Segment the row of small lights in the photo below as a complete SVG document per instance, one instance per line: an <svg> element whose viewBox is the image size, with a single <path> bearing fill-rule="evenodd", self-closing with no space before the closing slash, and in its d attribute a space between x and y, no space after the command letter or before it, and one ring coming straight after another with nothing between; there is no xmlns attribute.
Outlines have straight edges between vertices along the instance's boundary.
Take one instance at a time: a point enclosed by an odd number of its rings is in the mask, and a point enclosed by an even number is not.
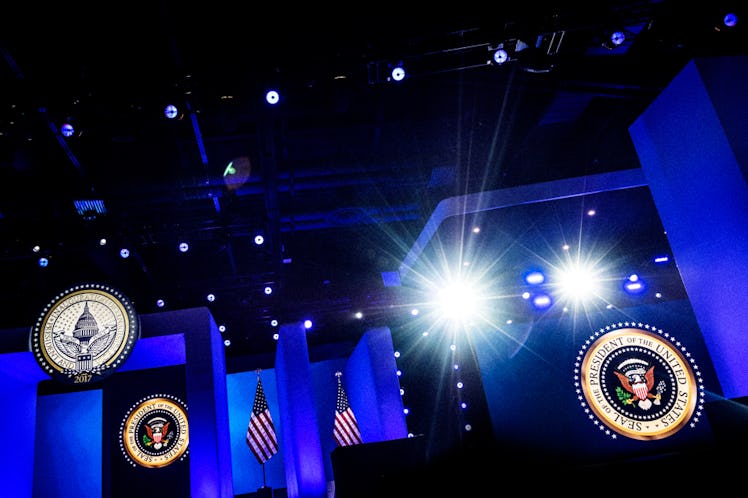
<svg viewBox="0 0 748 498"><path fill-rule="evenodd" d="M491 54L490 58L486 63L500 66L512 60L512 56L507 49L504 43L500 43L494 47L489 47ZM603 44L605 47L613 49L623 44L627 39L627 32L624 30L616 30L611 32ZM401 62L390 65L391 69L386 81L402 82L406 77L407 73L404 64ZM163 111L166 118L171 120L181 118L183 115L175 104L167 104ZM734 28L738 23L738 17L734 12L729 12L723 16L722 22L725 28L730 29ZM273 89L266 91L265 100L269 105L277 105L281 100L281 96L278 90ZM72 137L77 134L73 124L69 121L62 124L61 128L61 132L64 137ZM518 52L527 47L525 44L521 47L515 47L514 51Z"/></svg>

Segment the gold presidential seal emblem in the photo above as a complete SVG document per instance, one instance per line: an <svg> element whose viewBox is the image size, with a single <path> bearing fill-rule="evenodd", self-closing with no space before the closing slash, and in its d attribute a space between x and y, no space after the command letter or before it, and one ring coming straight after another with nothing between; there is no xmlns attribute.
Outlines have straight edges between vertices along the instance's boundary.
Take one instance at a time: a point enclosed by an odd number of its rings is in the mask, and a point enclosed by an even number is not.
<svg viewBox="0 0 748 498"><path fill-rule="evenodd" d="M115 289L101 284L82 284L70 288L56 296L44 309L31 331L30 347L42 369L54 379L68 383L87 384L98 381L108 376L124 363L139 337L139 319L132 304L127 297Z"/></svg>
<svg viewBox="0 0 748 498"><path fill-rule="evenodd" d="M173 396L162 394L156 394L142 399L131 408L126 415L121 425L119 438L121 450L126 459L134 466L139 465L144 467L155 468L164 467L187 456L189 440L189 430L186 407L182 401Z"/></svg>
<svg viewBox="0 0 748 498"><path fill-rule="evenodd" d="M647 324L626 322L609 325L597 331L584 343L577 356L574 371L574 382L579 402L587 415L599 429L614 438L618 435L640 440L654 440L669 437L689 425L697 424L703 410L704 392L697 366L683 344L670 334Z"/></svg>

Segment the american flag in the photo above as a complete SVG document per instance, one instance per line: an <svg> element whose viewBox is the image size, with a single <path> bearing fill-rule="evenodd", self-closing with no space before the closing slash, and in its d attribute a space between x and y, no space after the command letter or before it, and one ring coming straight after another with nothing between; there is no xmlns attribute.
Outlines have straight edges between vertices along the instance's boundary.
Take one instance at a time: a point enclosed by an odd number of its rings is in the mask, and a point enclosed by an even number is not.
<svg viewBox="0 0 748 498"><path fill-rule="evenodd" d="M339 446L348 446L362 443L362 440L357 420L350 406L341 381L341 371L335 374L338 380L337 385L337 398L333 436Z"/></svg>
<svg viewBox="0 0 748 498"><path fill-rule="evenodd" d="M263 464L278 452L278 444L277 437L259 374L258 379L252 412L249 421L246 436L246 443L260 464Z"/></svg>

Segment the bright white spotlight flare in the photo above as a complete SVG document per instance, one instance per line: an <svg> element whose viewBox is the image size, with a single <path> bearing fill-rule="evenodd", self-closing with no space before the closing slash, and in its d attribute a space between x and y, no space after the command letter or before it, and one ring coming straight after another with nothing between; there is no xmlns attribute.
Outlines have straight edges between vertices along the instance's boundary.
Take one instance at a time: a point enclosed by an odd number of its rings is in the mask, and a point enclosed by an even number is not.
<svg viewBox="0 0 748 498"><path fill-rule="evenodd" d="M477 303L480 297L476 292L473 287L468 285L463 282L452 282L437 293L436 305L440 314L444 319L460 321L472 317L478 309Z"/></svg>
<svg viewBox="0 0 748 498"><path fill-rule="evenodd" d="M559 289L568 300L579 302L587 300L597 295L600 291L597 273L593 268L580 265L576 265L563 269L559 272L558 279Z"/></svg>

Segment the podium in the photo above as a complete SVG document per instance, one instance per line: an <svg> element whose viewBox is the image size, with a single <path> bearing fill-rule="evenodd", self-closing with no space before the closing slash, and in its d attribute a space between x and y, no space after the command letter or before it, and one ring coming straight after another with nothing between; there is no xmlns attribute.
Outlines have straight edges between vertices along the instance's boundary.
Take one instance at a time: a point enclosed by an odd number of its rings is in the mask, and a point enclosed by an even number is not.
<svg viewBox="0 0 748 498"><path fill-rule="evenodd" d="M335 498L361 498L389 496L407 496L407 492L418 489L425 465L425 445L422 436L412 437L336 448L331 455L335 484Z"/></svg>

